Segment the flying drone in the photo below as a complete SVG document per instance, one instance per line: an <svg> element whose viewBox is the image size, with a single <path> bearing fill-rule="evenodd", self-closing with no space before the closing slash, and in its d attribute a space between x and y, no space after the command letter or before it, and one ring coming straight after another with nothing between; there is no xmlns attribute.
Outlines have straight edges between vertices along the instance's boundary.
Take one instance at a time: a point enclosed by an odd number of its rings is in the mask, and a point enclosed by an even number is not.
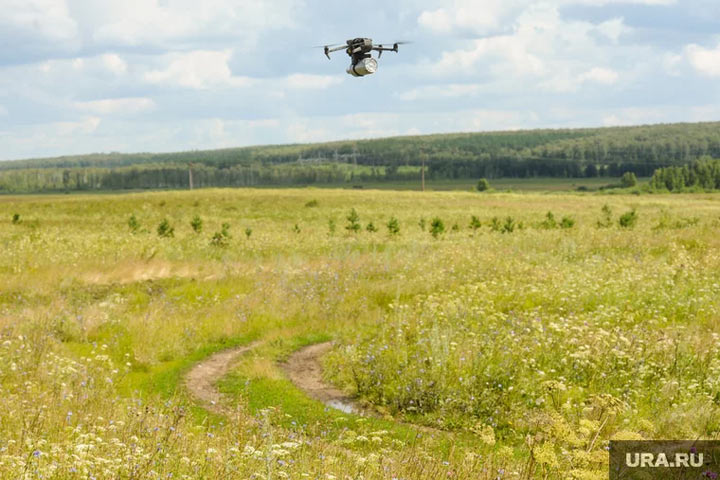
<svg viewBox="0 0 720 480"><path fill-rule="evenodd" d="M398 52L398 46L409 42L394 42L391 47L380 44L374 45L371 38L357 38L346 41L346 45L327 45L323 46L325 55L330 59L330 53L342 50L345 50L348 55L351 59L351 65L347 68L346 72L351 75L357 77L369 75L375 73L378 67L378 61L370 55L373 50L378 52L378 60L381 56L383 51L389 51Z"/></svg>

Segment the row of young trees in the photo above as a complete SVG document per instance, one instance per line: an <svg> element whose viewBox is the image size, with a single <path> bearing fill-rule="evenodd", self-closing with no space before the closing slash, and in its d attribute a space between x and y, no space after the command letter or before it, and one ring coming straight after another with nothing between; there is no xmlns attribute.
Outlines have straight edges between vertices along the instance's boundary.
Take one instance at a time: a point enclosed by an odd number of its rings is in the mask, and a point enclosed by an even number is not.
<svg viewBox="0 0 720 480"><path fill-rule="evenodd" d="M275 185L333 184L351 182L381 181L389 178L383 167L356 167L344 164L304 165L292 164L269 166L255 165L224 168L202 165L142 165L130 167L107 168L28 169L0 171L0 192L12 193L140 189L182 189L190 187L190 177L194 188L215 187L241 187ZM417 173L400 172L392 175L391 179L417 179Z"/></svg>
<svg viewBox="0 0 720 480"><path fill-rule="evenodd" d="M252 186L330 184L415 180L419 178L420 167L371 167L342 164L304 164L293 163L267 166L259 165L222 168L204 165L143 165L113 168L85 168L0 170L0 192L12 193L35 192L143 189L180 189L189 187L191 179L193 188L216 187L248 187ZM572 161L559 162L539 168L533 168L534 162L528 162L524 170L512 160L504 164L497 162L490 164L470 161L448 165L441 160L428 161L426 179L462 179L516 177L594 177L603 176L616 177L626 171L623 165L596 166L591 164L583 167Z"/></svg>
<svg viewBox="0 0 720 480"><path fill-rule="evenodd" d="M445 179L517 177L572 177L619 176L625 172L632 172L639 176L650 176L657 168L685 165L704 156L720 158L720 122L595 129L518 131L514 132L446 134L304 145L270 146L160 154L105 154L0 162L0 191L15 192L112 189L187 188L190 183L189 172L192 168L193 185L198 187L309 184L416 179L421 165L425 165L427 179Z"/></svg>
<svg viewBox="0 0 720 480"><path fill-rule="evenodd" d="M682 191L687 190L720 190L720 159L715 159L708 157L704 157L689 165L679 166L673 166L657 169L653 175L650 182L650 188L656 190Z"/></svg>

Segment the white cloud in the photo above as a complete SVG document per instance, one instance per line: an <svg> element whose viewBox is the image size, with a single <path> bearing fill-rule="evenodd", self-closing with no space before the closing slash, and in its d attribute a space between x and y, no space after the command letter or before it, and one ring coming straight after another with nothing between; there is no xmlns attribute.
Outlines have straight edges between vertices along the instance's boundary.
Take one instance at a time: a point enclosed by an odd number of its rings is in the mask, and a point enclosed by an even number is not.
<svg viewBox="0 0 720 480"><path fill-rule="evenodd" d="M252 128L267 128L276 127L280 126L280 121L277 119L260 119L256 120L250 120L245 122L246 126Z"/></svg>
<svg viewBox="0 0 720 480"><path fill-rule="evenodd" d="M695 44L692 44L686 47L685 52L689 62L697 71L705 75L715 77L720 76L720 43L715 49L707 49Z"/></svg>
<svg viewBox="0 0 720 480"><path fill-rule="evenodd" d="M295 119L286 129L286 140L293 143L304 142L313 142L324 141L331 138L331 132L323 128L314 128L309 125L309 121L305 119Z"/></svg>
<svg viewBox="0 0 720 480"><path fill-rule="evenodd" d="M264 30L286 28L295 24L295 12L301 3L297 0L276 0L272 2L263 2L251 0L206 0L199 2L192 0L127 0L106 3L101 12L94 12L99 18L93 32L93 38L98 41L126 45L162 44L172 40L196 37L213 37L229 35L243 43L253 43L257 38L257 33Z"/></svg>
<svg viewBox="0 0 720 480"><path fill-rule="evenodd" d="M111 53L101 55L100 57L104 67L109 71L115 74L120 75L126 73L128 67L126 62L119 55Z"/></svg>
<svg viewBox="0 0 720 480"><path fill-rule="evenodd" d="M616 43L617 43L622 35L630 32L630 29L625 24L623 18L615 18L599 24L595 27L596 31Z"/></svg>
<svg viewBox="0 0 720 480"><path fill-rule="evenodd" d="M52 124L52 129L60 136L69 136L81 134L85 134L85 135L94 133L101 122L101 119L97 117L89 117L73 122L56 122Z"/></svg>
<svg viewBox="0 0 720 480"><path fill-rule="evenodd" d="M78 25L70 15L66 0L4 0L0 6L2 13L0 17L0 29L12 28L33 35L38 35L44 38L55 41L63 41L74 39L78 33Z"/></svg>
<svg viewBox="0 0 720 480"><path fill-rule="evenodd" d="M325 117L315 117L299 119L288 119L284 123L289 123L286 132L286 141L294 142L325 141L337 139L362 139L400 135L489 130L509 130L528 127L539 124L540 118L533 110L468 109L467 110L414 113L369 112Z"/></svg>
<svg viewBox="0 0 720 480"><path fill-rule="evenodd" d="M29 65L38 69L43 73L48 74L55 74L58 81L70 82L69 76L79 72L85 79L89 75L98 75L107 76L107 72L116 75L121 75L127 73L128 67L127 63L123 58L116 54L112 53L107 53L94 56L79 57L70 59L52 59Z"/></svg>
<svg viewBox="0 0 720 480"><path fill-rule="evenodd" d="M285 81L286 85L290 88L301 89L325 89L343 82L343 78L338 76L306 74L299 74L293 74L287 77Z"/></svg>
<svg viewBox="0 0 720 480"><path fill-rule="evenodd" d="M595 67L590 70L582 74L581 74L579 78L580 82L592 82L601 84L606 85L610 85L616 83L619 77L618 73L611 69Z"/></svg>
<svg viewBox="0 0 720 480"><path fill-rule="evenodd" d="M2 155L14 157L115 150L177 150L252 144L358 138L396 134L630 123L719 118L711 94L720 75L718 37L704 29L716 16L717 0L453 0L402 0L396 4L377 2L352 18L369 25L379 40L408 37L418 42L385 59L379 74L360 80L344 75L344 64L331 63L305 46L343 38L347 12L315 0L102 0L0 0L0 44L11 46L0 53L0 128L4 131ZM565 9L566 5L611 5L611 9ZM631 4L648 6L642 19ZM351 98L373 98L370 104L347 101ZM646 109L655 102L665 109ZM373 113L345 115L367 109ZM677 14L676 26L667 22Z"/></svg>
<svg viewBox="0 0 720 480"><path fill-rule="evenodd" d="M662 67L664 71L670 75L675 76L681 75L681 66L684 62L684 57L682 54L670 53L665 53L662 57Z"/></svg>
<svg viewBox="0 0 720 480"><path fill-rule="evenodd" d="M483 86L479 84L452 84L433 85L417 87L399 93L396 97L406 101L414 101L425 98L443 98L466 97L476 96L483 91Z"/></svg>
<svg viewBox="0 0 720 480"><path fill-rule="evenodd" d="M459 31L466 31L481 35L495 33L512 24L512 20L527 9L539 7L548 8L557 8L568 5L580 5L599 6L615 4L670 5L675 4L677 0L548 0L541 2L534 0L451 0L443 7L433 10L425 10L420 13L417 20L419 25L435 33L444 34L455 34ZM621 19L614 19L603 23L598 26L598 31L610 38L616 39L625 31Z"/></svg>
<svg viewBox="0 0 720 480"><path fill-rule="evenodd" d="M212 87L222 86L243 87L251 85L254 81L249 78L233 76L228 64L232 52L228 50L220 51L198 50L179 54L171 54L167 56L168 64L164 69L151 71L145 74L145 80L151 83L160 84L178 85L184 87L196 89L206 89Z"/></svg>
<svg viewBox="0 0 720 480"><path fill-rule="evenodd" d="M491 80L485 80L488 84L494 82L497 87L509 89L524 85L526 89L529 82L540 89L558 92L573 92L588 82L608 85L617 82L621 78L615 69L598 65L612 60L616 48L609 45L602 37L616 44L621 36L630 30L621 17L597 24L562 18L557 7L547 3L538 3L525 8L513 22L512 32L473 40L470 48L443 52L439 61L431 67L435 74L440 76L475 75L482 73L485 77L490 76Z"/></svg>
<svg viewBox="0 0 720 480"><path fill-rule="evenodd" d="M448 33L458 30L470 30L476 33L484 34L499 28L503 19L523 6L528 4L528 0L488 0L480 2L475 0L454 0L449 6L429 11L423 11L418 18L419 25L437 33Z"/></svg>
<svg viewBox="0 0 720 480"><path fill-rule="evenodd" d="M666 6L676 4L678 0L566 0L560 3L572 4L596 6L600 6L612 4L635 4L653 6Z"/></svg>
<svg viewBox="0 0 720 480"><path fill-rule="evenodd" d="M626 107L628 108L617 109L606 114L602 119L603 126L623 126L638 125L668 122L667 118L677 117L677 113L672 108L656 107ZM687 119L689 117L680 117Z"/></svg>
<svg viewBox="0 0 720 480"><path fill-rule="evenodd" d="M472 130L478 131L495 130L518 130L529 124L536 124L540 118L535 112L529 111L499 110L482 110L473 113L470 125L472 125Z"/></svg>
<svg viewBox="0 0 720 480"><path fill-rule="evenodd" d="M521 36L511 35L503 35L476 40L474 49L467 50L459 50L443 53L442 57L435 70L441 72L454 72L471 68L481 61L486 60L500 60L491 67L499 74L505 73L520 74L541 74L545 68L543 60L537 55L531 52L527 40Z"/></svg>
<svg viewBox="0 0 720 480"><path fill-rule="evenodd" d="M140 97L128 98L104 99L91 101L77 102L73 104L76 109L101 115L116 114L135 114L150 111L155 108L155 102L150 98Z"/></svg>

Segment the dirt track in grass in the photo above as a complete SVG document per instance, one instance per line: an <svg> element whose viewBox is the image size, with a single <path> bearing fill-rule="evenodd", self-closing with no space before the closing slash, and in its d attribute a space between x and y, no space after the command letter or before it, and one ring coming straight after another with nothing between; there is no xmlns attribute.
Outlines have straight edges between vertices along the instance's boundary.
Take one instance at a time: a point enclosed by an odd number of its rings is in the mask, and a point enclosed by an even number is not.
<svg viewBox="0 0 720 480"><path fill-rule="evenodd" d="M375 411L365 408L341 391L323 380L320 358L333 347L333 342L323 342L304 347L292 353L287 360L278 364L292 383L309 397L337 410L363 416L380 417ZM228 373L241 356L264 342L256 341L248 345L222 351L214 354L194 366L185 376L185 385L191 395L208 410L216 414L225 415L232 413L229 403L219 391L216 385L219 380ZM399 423L411 426L423 432L434 434L442 432L436 428L399 421Z"/></svg>
<svg viewBox="0 0 720 480"><path fill-rule="evenodd" d="M228 373L239 357L258 346L261 342L257 341L250 344L222 351L214 354L194 366L185 376L185 385L191 395L208 410L214 413L223 415L231 413L227 403L217 388L216 383Z"/></svg>
<svg viewBox="0 0 720 480"><path fill-rule="evenodd" d="M328 406L349 413L354 413L360 415L369 415L368 410L362 408L352 399L336 388L323 380L322 373L322 367L320 363L320 357L332 348L332 342L325 342L307 346L294 352L281 366L290 380L311 398L321 402Z"/></svg>
<svg viewBox="0 0 720 480"><path fill-rule="evenodd" d="M322 377L322 367L320 363L320 357L332 347L332 342L325 342L304 347L291 354L287 360L279 365L287 376L298 388L311 398L321 402L328 406L345 412L361 415L367 415L368 411L360 407L349 397L333 386L325 382ZM228 373L241 356L258 346L262 342L258 341L247 345L226 350L216 353L194 366L185 376L184 384L192 397L208 410L217 414L229 414L230 410L227 400L219 391L216 385L218 381Z"/></svg>

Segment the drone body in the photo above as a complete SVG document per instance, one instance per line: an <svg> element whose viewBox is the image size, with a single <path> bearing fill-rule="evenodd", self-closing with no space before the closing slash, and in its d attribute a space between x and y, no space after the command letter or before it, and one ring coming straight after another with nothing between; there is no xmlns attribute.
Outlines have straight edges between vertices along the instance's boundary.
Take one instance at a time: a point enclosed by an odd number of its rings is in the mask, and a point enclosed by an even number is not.
<svg viewBox="0 0 720 480"><path fill-rule="evenodd" d="M375 73L378 67L378 61L370 55L372 51L378 51L378 60L384 51L389 51L398 52L398 46L406 42L395 42L392 47L386 47L381 44L374 45L371 38L354 38L346 41L346 45L330 46L324 46L324 53L330 60L330 53L344 49L351 59L351 65L347 68L346 72L351 75L357 77L365 76Z"/></svg>

